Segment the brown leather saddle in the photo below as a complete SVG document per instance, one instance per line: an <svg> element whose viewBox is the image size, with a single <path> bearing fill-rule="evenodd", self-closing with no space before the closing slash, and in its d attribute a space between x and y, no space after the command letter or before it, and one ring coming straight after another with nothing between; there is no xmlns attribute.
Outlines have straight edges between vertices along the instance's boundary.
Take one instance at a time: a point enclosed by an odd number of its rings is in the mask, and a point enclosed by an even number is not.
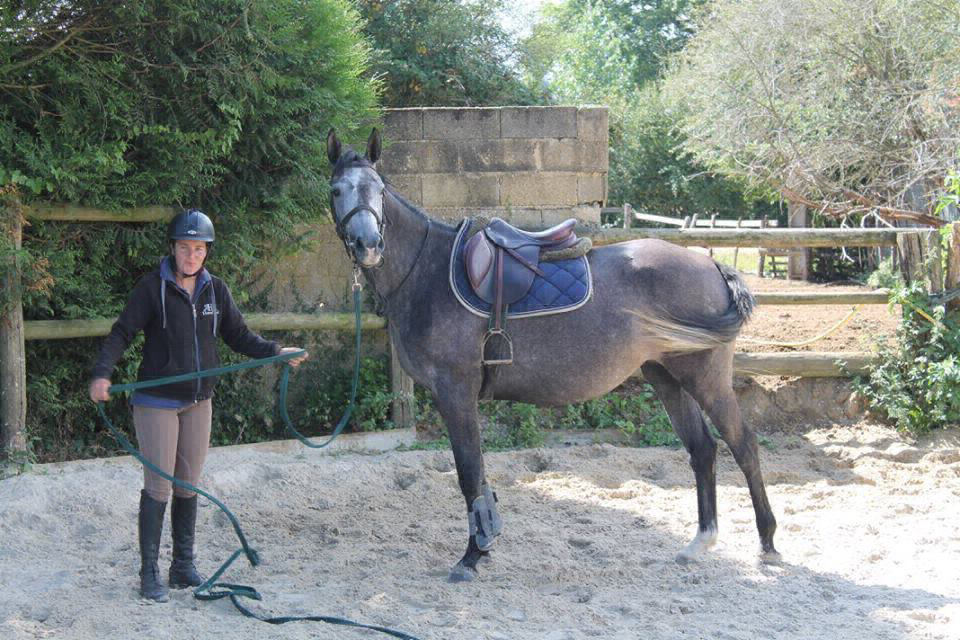
<svg viewBox="0 0 960 640"><path fill-rule="evenodd" d="M539 267L541 252L564 249L577 244L578 239L574 232L577 220L571 218L542 232L529 232L515 227L500 218L493 218L487 226L468 240L464 252L466 270L471 287L478 297L492 305L491 326L486 333L481 347L483 364L511 364L513 360L512 342L504 327L507 306L521 299L529 292L536 275L544 275ZM503 340L507 349L506 356L486 357L487 344L495 335Z"/></svg>

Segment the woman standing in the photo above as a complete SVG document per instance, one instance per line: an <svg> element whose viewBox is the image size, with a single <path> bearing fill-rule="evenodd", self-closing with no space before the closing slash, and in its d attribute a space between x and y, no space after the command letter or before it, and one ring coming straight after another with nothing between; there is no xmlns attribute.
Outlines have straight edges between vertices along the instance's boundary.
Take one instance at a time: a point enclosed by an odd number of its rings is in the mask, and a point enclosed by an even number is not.
<svg viewBox="0 0 960 640"><path fill-rule="evenodd" d="M94 403L108 401L111 371L139 330L145 333L143 356L138 373L138 382L218 367L216 340L220 336L232 350L256 359L299 350L293 347L284 348L249 331L225 283L203 268L215 240L214 227L209 217L193 208L176 215L167 226L170 254L161 260L159 268L138 280L126 305L103 344L93 371L89 394ZM209 445L215 377L207 377L135 391L131 399L134 425L143 456L168 474L195 485L199 480ZM165 508L173 492L171 512L173 555L168 577L172 589L200 585L205 580L197 571L193 560L197 495L172 483L145 467L139 509L138 528L141 559L140 594L146 599L163 602L169 598L167 588L162 582L157 564ZM307 357L307 353L288 362L295 367Z"/></svg>

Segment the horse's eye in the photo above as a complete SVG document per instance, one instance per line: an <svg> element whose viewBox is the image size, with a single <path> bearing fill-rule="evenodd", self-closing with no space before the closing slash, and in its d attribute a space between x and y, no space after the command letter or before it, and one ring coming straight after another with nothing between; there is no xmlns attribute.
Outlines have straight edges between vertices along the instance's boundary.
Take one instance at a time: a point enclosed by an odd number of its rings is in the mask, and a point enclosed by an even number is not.
<svg viewBox="0 0 960 640"><path fill-rule="evenodd" d="M339 197L341 194L341 190L338 188L334 188L332 191L332 195L335 197Z"/></svg>

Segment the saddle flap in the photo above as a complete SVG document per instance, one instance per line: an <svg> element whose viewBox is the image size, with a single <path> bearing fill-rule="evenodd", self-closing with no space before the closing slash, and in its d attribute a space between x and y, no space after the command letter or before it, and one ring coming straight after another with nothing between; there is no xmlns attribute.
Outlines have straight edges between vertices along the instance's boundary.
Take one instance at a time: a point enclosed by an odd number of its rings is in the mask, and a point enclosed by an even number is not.
<svg viewBox="0 0 960 640"><path fill-rule="evenodd" d="M464 250L465 265L469 281L473 289L478 292L492 270L494 259L493 248L482 233L477 233L467 241Z"/></svg>

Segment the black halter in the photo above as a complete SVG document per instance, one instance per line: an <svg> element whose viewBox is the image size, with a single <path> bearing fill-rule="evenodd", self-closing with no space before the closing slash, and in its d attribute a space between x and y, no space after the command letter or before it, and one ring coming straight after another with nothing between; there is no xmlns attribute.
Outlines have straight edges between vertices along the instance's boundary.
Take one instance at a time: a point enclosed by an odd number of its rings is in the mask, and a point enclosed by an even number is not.
<svg viewBox="0 0 960 640"><path fill-rule="evenodd" d="M346 226L352 217L356 214L362 211L366 211L372 214L377 222L377 229L379 234L383 239L384 220L382 214L378 212L367 204L361 204L355 207L340 219L337 219L336 212L332 197L331 198L331 213L334 219L337 234L343 243L348 254L352 261L356 264L356 256L347 240L346 233Z"/></svg>

